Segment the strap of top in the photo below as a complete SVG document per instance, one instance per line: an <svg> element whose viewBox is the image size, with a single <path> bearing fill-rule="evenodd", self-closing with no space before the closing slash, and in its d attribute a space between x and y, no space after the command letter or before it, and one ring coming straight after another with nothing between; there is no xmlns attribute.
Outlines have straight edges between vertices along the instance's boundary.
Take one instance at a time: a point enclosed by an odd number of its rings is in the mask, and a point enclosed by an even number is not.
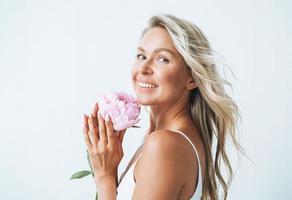
<svg viewBox="0 0 292 200"><path fill-rule="evenodd" d="M202 181L201 170L201 166L199 156L197 151L194 145L188 137L181 131L172 129L172 131L178 132L179 133L185 137L190 143L194 149L197 157L198 167L198 182L196 187L195 192L192 197L195 199L200 199L201 195L201 191L198 191L199 189L202 190Z"/></svg>
<svg viewBox="0 0 292 200"><path fill-rule="evenodd" d="M142 154L142 151L139 156L138 157L137 159L136 157L135 163L139 160Z"/></svg>

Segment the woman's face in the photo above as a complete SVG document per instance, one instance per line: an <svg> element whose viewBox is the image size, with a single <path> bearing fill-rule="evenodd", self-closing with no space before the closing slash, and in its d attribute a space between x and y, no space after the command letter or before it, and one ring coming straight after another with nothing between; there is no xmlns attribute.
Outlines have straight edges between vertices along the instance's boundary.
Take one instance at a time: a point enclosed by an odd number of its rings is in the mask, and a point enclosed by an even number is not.
<svg viewBox="0 0 292 200"><path fill-rule="evenodd" d="M183 92L186 92L186 84L190 77L186 69L184 60L173 44L168 32L163 28L159 27L155 27L148 30L140 40L135 61L133 66L131 75L132 77L132 83L139 103L143 105L155 105L169 103L169 101L174 101L182 96Z"/></svg>

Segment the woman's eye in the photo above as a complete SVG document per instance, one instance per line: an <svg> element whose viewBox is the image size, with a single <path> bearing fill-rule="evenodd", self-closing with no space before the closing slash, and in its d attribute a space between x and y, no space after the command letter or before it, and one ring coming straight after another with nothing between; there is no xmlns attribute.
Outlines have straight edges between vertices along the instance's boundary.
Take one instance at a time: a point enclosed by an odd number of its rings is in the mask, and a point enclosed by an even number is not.
<svg viewBox="0 0 292 200"><path fill-rule="evenodd" d="M170 61L168 59L161 57L157 60L167 63Z"/></svg>
<svg viewBox="0 0 292 200"><path fill-rule="evenodd" d="M137 54L136 58L137 56L137 59L141 60L146 58L141 54Z"/></svg>

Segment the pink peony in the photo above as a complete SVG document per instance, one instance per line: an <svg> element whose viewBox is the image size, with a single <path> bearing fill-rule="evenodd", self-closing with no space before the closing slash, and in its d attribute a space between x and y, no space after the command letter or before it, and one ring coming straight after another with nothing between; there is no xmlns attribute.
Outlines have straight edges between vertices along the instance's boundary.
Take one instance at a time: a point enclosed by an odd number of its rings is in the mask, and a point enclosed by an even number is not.
<svg viewBox="0 0 292 200"><path fill-rule="evenodd" d="M110 92L112 93L103 94L99 94L98 97L98 101L99 111L102 117L105 119L107 118L107 115L109 115L113 123L113 126L114 130L119 131L133 126L138 122L141 120L136 118L140 115L140 106L135 98L123 92Z"/></svg>

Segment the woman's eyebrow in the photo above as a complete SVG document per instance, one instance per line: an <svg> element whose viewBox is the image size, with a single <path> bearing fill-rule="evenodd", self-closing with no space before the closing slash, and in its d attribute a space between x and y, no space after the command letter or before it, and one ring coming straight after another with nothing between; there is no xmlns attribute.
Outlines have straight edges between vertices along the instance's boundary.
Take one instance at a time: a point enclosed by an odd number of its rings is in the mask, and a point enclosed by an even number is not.
<svg viewBox="0 0 292 200"><path fill-rule="evenodd" d="M164 51L168 52L174 56L176 56L170 49L166 48L158 48L153 51L155 53L162 51ZM146 51L141 47L138 47L138 49L144 52Z"/></svg>

